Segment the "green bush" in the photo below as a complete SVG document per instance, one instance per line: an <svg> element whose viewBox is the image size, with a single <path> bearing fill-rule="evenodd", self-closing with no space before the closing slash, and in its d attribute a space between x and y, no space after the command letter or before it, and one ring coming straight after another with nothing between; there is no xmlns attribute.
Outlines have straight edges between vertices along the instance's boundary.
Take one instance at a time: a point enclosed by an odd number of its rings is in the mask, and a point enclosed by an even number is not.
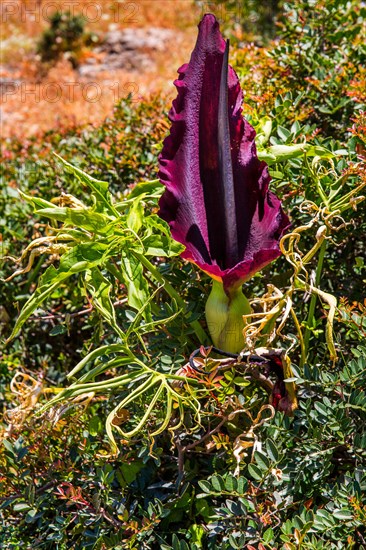
<svg viewBox="0 0 366 550"><path fill-rule="evenodd" d="M247 39L252 40L260 44L266 43L276 35L276 25L277 17L282 11L283 0L264 0L259 3L255 0L242 0L239 2L235 0L213 0L208 2L204 0L195 0L202 10L208 12L213 12L222 24L226 32L230 34L234 29L239 32L239 37L243 36Z"/></svg>
<svg viewBox="0 0 366 550"><path fill-rule="evenodd" d="M79 15L74 15L69 11L63 12L57 11L49 18L50 27L44 31L38 43L37 51L40 56L43 63L54 63L59 60L62 54L69 53L69 58L73 65L77 66L77 57L85 39L85 20L83 16Z"/></svg>
<svg viewBox="0 0 366 550"><path fill-rule="evenodd" d="M359 1L337 0L314 2L310 0L299 0L285 4L280 26L280 44L269 53L282 68L289 87L303 94L303 99L301 103L304 107L311 106L311 120L328 135L340 138L348 129L356 108L361 109L347 93L352 81L366 62L366 34L365 27L366 9Z"/></svg>
<svg viewBox="0 0 366 550"><path fill-rule="evenodd" d="M158 123L166 106L165 100L156 96L153 100L135 103L131 100L125 100L115 106L113 115L98 127L87 126L61 132L51 131L42 136L42 141L35 137L29 140L3 139L1 153L0 174L1 250L3 255L19 256L26 243L44 235L44 227L36 222L29 205L19 202L16 184L27 194L39 193L50 200L56 199L62 193L79 193L79 185L75 179L61 172L52 151L56 152L82 169L87 169L93 177L107 180L115 197L121 198L126 189L137 181L157 177L157 150L154 146L163 138L164 129ZM87 331L81 327L82 318L75 317L68 330L52 339L52 346L48 343L51 326L40 319L26 329L20 347L16 346L10 362L15 361L17 365L20 354L26 368L41 369L45 361L55 365L56 370L67 371L75 360L75 353ZM8 333L11 320L17 315L17 306L14 297L24 302L34 289L34 282L46 257L41 256L29 274L23 280L19 277L0 286L0 298L3 314L0 327L2 336ZM71 292L55 297L55 308L58 301L67 298L66 309L74 313L80 301L80 289L74 288ZM8 261L1 261L0 276L5 278L12 273L15 263ZM5 376L9 367L8 361L4 361L0 371ZM132 139L124 139L127 134Z"/></svg>

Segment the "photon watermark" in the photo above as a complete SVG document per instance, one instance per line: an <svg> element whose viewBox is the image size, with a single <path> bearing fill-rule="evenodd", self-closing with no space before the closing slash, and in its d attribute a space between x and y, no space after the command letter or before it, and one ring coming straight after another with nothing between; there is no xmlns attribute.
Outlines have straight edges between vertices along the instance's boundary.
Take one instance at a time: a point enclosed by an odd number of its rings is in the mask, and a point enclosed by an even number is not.
<svg viewBox="0 0 366 550"><path fill-rule="evenodd" d="M120 2L112 4L111 2L86 2L70 1L32 0L25 2L20 2L17 0L2 0L0 8L0 19L1 23L6 23L15 18L19 21L25 22L30 21L37 22L48 21L54 12L69 12L73 15L79 15L83 16L87 23L94 23L106 17L116 23L132 24L140 21L138 16L140 9L139 3L135 2Z"/></svg>
<svg viewBox="0 0 366 550"><path fill-rule="evenodd" d="M62 101L71 103L80 97L85 101L91 103L96 103L101 100L102 96L108 94L113 96L113 101L124 99L130 96L132 102L137 102L140 98L138 94L139 88L136 82L129 82L123 83L116 81L102 86L96 82L83 83L74 81L58 83L52 82L39 84L19 82L7 82L6 88L1 93L1 99L4 104L13 96L17 96L23 104L29 101L36 103L44 102L55 103Z"/></svg>

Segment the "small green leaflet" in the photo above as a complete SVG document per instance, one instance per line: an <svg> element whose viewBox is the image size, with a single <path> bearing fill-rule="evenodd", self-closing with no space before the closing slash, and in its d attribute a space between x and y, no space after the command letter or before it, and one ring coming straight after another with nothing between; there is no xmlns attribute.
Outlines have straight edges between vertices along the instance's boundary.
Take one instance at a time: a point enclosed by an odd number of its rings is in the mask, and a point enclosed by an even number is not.
<svg viewBox="0 0 366 550"><path fill-rule="evenodd" d="M170 257L178 255L184 251L185 247L181 244L171 238L170 229L168 224L157 216L155 215L151 215L145 219L145 237L143 237L143 243L145 250L145 256Z"/></svg>
<svg viewBox="0 0 366 550"><path fill-rule="evenodd" d="M26 194L19 190L18 190L20 197L30 203L35 207L41 209L51 209L56 208L56 205L51 202L48 201L39 197L34 197Z"/></svg>
<svg viewBox="0 0 366 550"><path fill-rule="evenodd" d="M141 182L136 185L128 196L128 199L133 199L137 197L143 198L150 197L159 198L162 194L164 190L164 187L157 178L156 180Z"/></svg>

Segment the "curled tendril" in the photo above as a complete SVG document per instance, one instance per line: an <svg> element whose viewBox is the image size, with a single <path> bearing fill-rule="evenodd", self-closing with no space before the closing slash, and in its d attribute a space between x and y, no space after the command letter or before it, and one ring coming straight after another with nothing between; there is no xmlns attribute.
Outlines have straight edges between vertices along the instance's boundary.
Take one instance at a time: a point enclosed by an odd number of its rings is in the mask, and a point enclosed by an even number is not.
<svg viewBox="0 0 366 550"><path fill-rule="evenodd" d="M113 429L117 431L123 438L129 440L141 432L142 428L150 421L150 418L154 412L161 408L161 404L164 402L163 419L159 426L149 433L149 438L154 438L168 428L170 432L174 432L182 426L184 422L184 411L186 406L193 410L195 421L193 431L197 430L201 425L201 406L199 401L187 380L185 384L186 393L179 393L162 373L152 372L143 383L139 385L123 399L119 403L110 413L106 421L106 429L112 450L112 454L117 454L118 448L113 433ZM121 428L116 421L121 410L126 410L141 397L154 387L154 392L153 396L149 401L149 403L141 418L136 419L136 424L134 428L128 431ZM178 422L172 423L173 413L175 409L178 413Z"/></svg>
<svg viewBox="0 0 366 550"><path fill-rule="evenodd" d="M348 227L353 225L353 221L349 222L346 222L342 216L337 212L341 212L340 211L336 211L331 213L327 215L322 216L325 224L330 230L334 232L338 232L340 229ZM340 224L336 225L332 222L340 220Z"/></svg>
<svg viewBox="0 0 366 550"><path fill-rule="evenodd" d="M270 346L278 338L290 341L289 353L298 344L300 345L301 357L301 363L304 364L306 357L306 353L301 325L293 307L293 292L301 291L306 295L316 295L330 307L327 313L326 340L331 359L335 363L337 356L333 336L333 326L337 305L337 299L330 294L322 291L315 286L315 282L308 271L308 265L319 251L325 240L331 239L330 233L348 225L342 217L339 210L329 212L329 207L319 207L311 201L305 201L299 209L304 213L313 215L312 219L307 223L295 229L283 237L280 242L280 250L293 268L293 273L290 279L290 285L286 292L282 292L269 284L267 292L263 297L251 301L251 307L260 306L261 311L256 311L250 315L243 316L245 326L243 330L244 340L250 351L258 345ZM303 235L311 230L319 224L315 237L315 242L310 250L306 253L301 250L300 243ZM291 315L297 332L297 339L288 336L284 331L287 321Z"/></svg>
<svg viewBox="0 0 366 550"><path fill-rule="evenodd" d="M10 390L19 404L15 408L5 411L4 416L4 420L13 428L17 429L21 427L29 414L34 410L42 391L43 384L41 380L36 380L29 375L23 372L17 372L13 377L10 383Z"/></svg>
<svg viewBox="0 0 366 550"><path fill-rule="evenodd" d="M319 208L315 203L309 200L304 200L299 206L299 211L304 214L317 215Z"/></svg>
<svg viewBox="0 0 366 550"><path fill-rule="evenodd" d="M4 412L3 419L8 425L7 429L1 436L6 437L14 430L19 430L29 418L32 418L33 413L39 409L39 400L41 396L45 394L62 392L60 388L48 388L44 386L43 375L37 380L28 374L19 370L13 377L10 383L10 390L18 404L13 409L9 409ZM63 407L58 409L52 409L45 415L41 415L40 418L44 418L56 425L64 414L70 409L77 406L80 410L80 415L94 397L94 393L90 394L84 393L71 401Z"/></svg>
<svg viewBox="0 0 366 550"><path fill-rule="evenodd" d="M263 405L254 419L248 409L241 409L234 411L229 416L229 421L236 415L240 413L246 414L251 422L250 428L246 431L237 436L234 442L233 453L237 463L234 473L234 475L239 476L240 474L240 464L245 457L248 456L247 449L252 448L251 457L250 461L252 462L254 453L258 446L258 439L254 431L264 424L264 422L271 420L275 414L275 408L271 405ZM269 410L269 416L265 416L262 414Z"/></svg>
<svg viewBox="0 0 366 550"><path fill-rule="evenodd" d="M29 254L27 265L23 268L21 268L12 273L4 282L7 282L19 275L24 274L29 272L33 266L35 259L43 254L47 254L50 256L60 256L70 249L70 244L59 241L72 241L72 238L68 235L61 235L41 237L34 240L26 247L19 258L15 258L11 256L4 257L5 260L10 260L17 264L21 264Z"/></svg>
<svg viewBox="0 0 366 550"><path fill-rule="evenodd" d="M244 321L255 318L253 322L247 323L243 331L244 338L247 346L250 350L254 350L258 343L268 346L277 338L285 340L290 340L291 344L288 352L295 347L297 343L296 339L287 335L282 333L290 314L293 319L298 332L301 349L303 353L303 342L301 330L296 314L293 308L292 300L289 294L284 294L278 289L272 285L268 285L268 289L267 294L260 299L253 300L250 305L260 304L262 311L244 317Z"/></svg>

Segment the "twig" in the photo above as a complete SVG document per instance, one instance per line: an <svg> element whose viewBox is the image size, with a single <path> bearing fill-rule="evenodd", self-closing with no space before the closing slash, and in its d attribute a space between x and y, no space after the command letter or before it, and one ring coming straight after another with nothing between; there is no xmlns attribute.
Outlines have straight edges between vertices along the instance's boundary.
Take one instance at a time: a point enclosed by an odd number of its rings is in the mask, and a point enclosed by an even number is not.
<svg viewBox="0 0 366 550"><path fill-rule="evenodd" d="M217 432L218 432L228 419L229 415L224 417L218 425L213 429L208 432L198 440L183 447L178 441L175 442L178 452L178 465L179 477L183 479L184 467L184 456L186 452L192 449L197 446Z"/></svg>

